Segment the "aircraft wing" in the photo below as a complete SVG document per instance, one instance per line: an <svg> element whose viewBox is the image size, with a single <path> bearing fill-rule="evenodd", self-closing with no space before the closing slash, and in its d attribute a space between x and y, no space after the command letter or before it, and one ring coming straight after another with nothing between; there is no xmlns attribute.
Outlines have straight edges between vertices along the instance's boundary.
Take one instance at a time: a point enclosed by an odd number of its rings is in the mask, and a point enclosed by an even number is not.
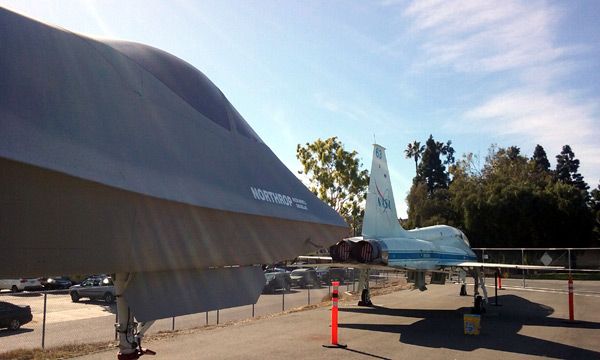
<svg viewBox="0 0 600 360"><path fill-rule="evenodd" d="M523 269L524 270L562 270L565 268L561 266L548 266L536 265L514 264L493 263L475 262L470 261L466 262L448 263L447 266L464 267L473 267L496 268Z"/></svg>
<svg viewBox="0 0 600 360"><path fill-rule="evenodd" d="M517 264L489 263L469 261L465 261L461 262L446 262L438 263L439 268L452 267L456 267L475 268L479 267L490 268L503 268L527 270L544 270L549 271L560 270L564 270L564 267L560 266L551 266L533 265ZM409 268L384 265L383 264L363 263L326 263L324 264L316 264L320 267L347 267L362 268L386 270L403 268L409 270L415 270ZM296 259L311 261L320 261L327 260L332 261L332 257L316 256L300 256ZM427 269L427 271L435 271L435 269Z"/></svg>

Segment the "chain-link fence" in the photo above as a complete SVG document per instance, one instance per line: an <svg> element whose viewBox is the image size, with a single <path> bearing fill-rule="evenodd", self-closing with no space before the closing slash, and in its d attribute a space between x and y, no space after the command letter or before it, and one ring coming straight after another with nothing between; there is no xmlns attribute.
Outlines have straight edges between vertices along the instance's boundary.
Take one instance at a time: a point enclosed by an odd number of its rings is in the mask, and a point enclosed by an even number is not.
<svg viewBox="0 0 600 360"><path fill-rule="evenodd" d="M23 325L19 330L13 331L5 329L0 331L0 353L18 349L47 348L73 344L108 342L117 339L114 325L117 319L116 304L108 304L102 301L86 301L72 302L67 290L62 291L26 292L15 293L4 291L0 293L0 301L23 306L30 306L34 320ZM187 329L210 325L214 325L272 314L291 309L322 302L330 297L331 287L323 283L320 287L294 288L288 291L277 291L272 294L262 294L256 304L158 320L152 326L147 334L154 334L158 332ZM391 271L371 273L370 286L375 287L386 286L391 283L397 283L398 279L404 279L404 273ZM340 291L354 292L358 286L357 278L350 278L340 285Z"/></svg>
<svg viewBox="0 0 600 360"><path fill-rule="evenodd" d="M501 269L501 274L502 278L511 279L520 279L521 287L527 287L527 279L544 279L565 280L570 276L575 279L580 280L600 280L600 248L474 248L480 262L494 263L517 264L551 266L563 266L564 270L549 271L545 270L533 270Z"/></svg>

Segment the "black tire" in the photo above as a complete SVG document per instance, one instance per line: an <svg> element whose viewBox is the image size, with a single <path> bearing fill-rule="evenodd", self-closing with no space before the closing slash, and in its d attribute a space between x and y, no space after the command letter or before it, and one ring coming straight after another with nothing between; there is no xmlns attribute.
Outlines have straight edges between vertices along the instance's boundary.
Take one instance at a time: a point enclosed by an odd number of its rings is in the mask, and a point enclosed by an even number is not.
<svg viewBox="0 0 600 360"><path fill-rule="evenodd" d="M15 331L19 329L21 325L20 321L17 319L13 319L9 322L8 329L14 331Z"/></svg>
<svg viewBox="0 0 600 360"><path fill-rule="evenodd" d="M115 299L115 297L112 293L108 292L104 294L103 298L106 303L110 304L114 303Z"/></svg>
<svg viewBox="0 0 600 360"><path fill-rule="evenodd" d="M15 293L19 292L19 290L17 286L16 285L12 285L11 290L11 291Z"/></svg>
<svg viewBox="0 0 600 360"><path fill-rule="evenodd" d="M71 292L70 294L72 302L78 302L80 299L80 297L78 293L76 292Z"/></svg>

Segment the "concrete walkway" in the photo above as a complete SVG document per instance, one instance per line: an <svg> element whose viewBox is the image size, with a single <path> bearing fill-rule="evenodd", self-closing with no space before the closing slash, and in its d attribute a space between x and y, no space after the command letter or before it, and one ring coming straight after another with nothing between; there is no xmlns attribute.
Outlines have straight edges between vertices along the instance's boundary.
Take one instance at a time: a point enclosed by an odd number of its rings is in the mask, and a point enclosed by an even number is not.
<svg viewBox="0 0 600 360"><path fill-rule="evenodd" d="M372 298L377 308L356 307L354 303L341 303L339 341L348 344L348 349L328 349L321 346L330 340L330 309L325 307L249 321L227 326L193 330L189 333L166 337L143 344L158 353L155 357L145 356L145 360L174 359L428 359L515 359L545 357L567 359L600 359L600 298L576 296L576 319L588 318L573 325L563 320L568 318L567 295L557 293L514 290L502 290L499 294L500 307L489 306L487 314L482 317L482 333L478 336L463 335L463 314L468 312L472 303L472 297L459 297L459 285L448 284L444 285L430 285L427 292L405 290ZM81 358L92 360L116 359L115 351L89 355ZM490 302L494 303L492 287ZM600 292L600 283L595 282Z"/></svg>

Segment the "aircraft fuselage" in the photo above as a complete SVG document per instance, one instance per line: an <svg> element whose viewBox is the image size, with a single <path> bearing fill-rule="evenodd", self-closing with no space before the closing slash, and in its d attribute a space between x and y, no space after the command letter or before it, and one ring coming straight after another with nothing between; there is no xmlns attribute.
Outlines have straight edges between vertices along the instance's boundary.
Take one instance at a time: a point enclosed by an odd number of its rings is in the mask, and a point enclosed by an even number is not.
<svg viewBox="0 0 600 360"><path fill-rule="evenodd" d="M396 237L382 237L362 236L345 239L348 246L348 257L352 260L365 263L370 263L415 270L437 270L444 266L448 266L448 262L476 261L476 256L469 246L466 236L458 229L443 225L429 227L407 231L406 236Z"/></svg>

